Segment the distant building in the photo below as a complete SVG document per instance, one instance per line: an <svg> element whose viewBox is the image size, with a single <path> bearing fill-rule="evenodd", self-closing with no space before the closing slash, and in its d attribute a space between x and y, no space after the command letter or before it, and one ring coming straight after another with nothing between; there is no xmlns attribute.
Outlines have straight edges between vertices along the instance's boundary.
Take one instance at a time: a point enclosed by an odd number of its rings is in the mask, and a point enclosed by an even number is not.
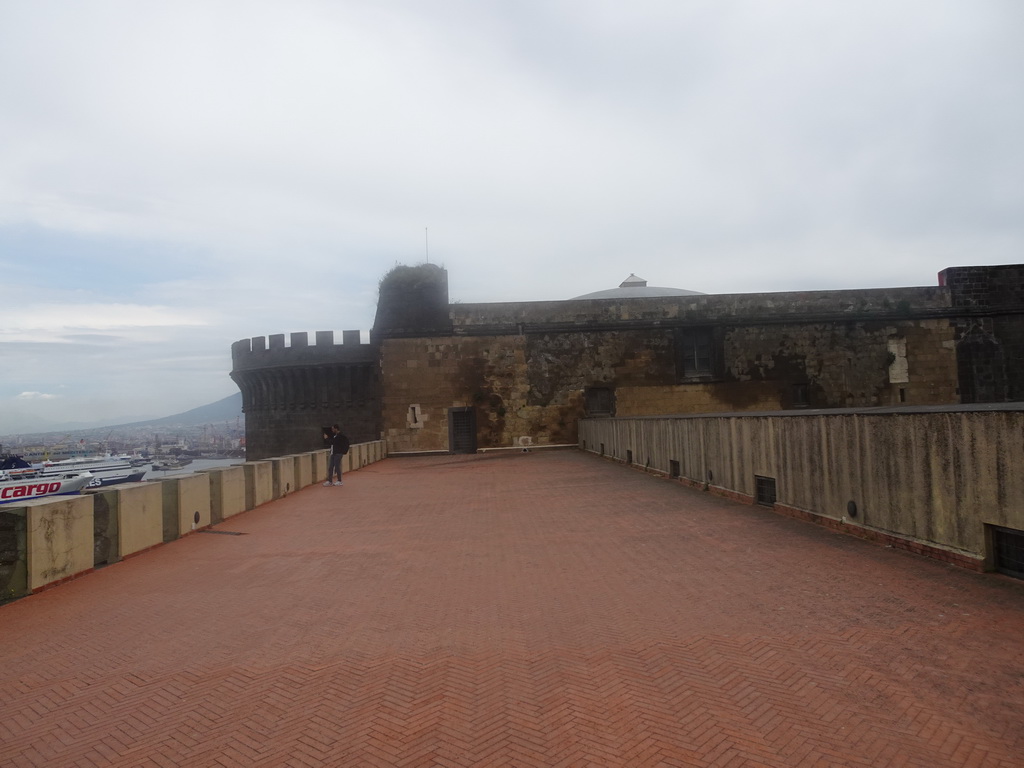
<svg viewBox="0 0 1024 768"><path fill-rule="evenodd" d="M537 444L576 443L578 419L591 415L641 415L1024 401L1024 265L949 268L940 273L938 286L783 293L708 295L682 289L651 287L633 274L618 287L562 301L470 304L449 303L446 270L430 264L394 269L384 277L370 343L360 343L359 332L345 331L340 345L330 332L318 332L311 346L306 333L244 339L232 345L233 377L242 392L249 459L306 451L319 445L321 427L339 422L355 442L385 437L390 452L471 452L481 448L510 447L523 437Z"/></svg>

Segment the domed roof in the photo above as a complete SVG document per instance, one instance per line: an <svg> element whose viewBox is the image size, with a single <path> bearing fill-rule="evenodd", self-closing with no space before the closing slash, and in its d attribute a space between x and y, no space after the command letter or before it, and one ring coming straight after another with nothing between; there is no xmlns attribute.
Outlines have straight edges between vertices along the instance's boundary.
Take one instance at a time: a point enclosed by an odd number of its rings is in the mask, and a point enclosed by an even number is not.
<svg viewBox="0 0 1024 768"><path fill-rule="evenodd" d="M648 286L646 280L631 273L617 288L608 289L573 297L573 300L596 299L642 298L676 296L697 295L705 295L700 292L690 290L666 287Z"/></svg>

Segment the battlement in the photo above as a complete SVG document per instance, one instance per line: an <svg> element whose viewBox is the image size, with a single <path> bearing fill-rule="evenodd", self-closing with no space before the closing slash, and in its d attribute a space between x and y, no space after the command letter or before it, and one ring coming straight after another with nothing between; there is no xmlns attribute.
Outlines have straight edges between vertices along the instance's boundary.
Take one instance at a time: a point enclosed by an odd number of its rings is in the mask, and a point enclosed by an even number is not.
<svg viewBox="0 0 1024 768"><path fill-rule="evenodd" d="M304 365L322 365L326 364L371 362L377 359L377 344L371 335L369 343L362 343L360 330L344 330L340 344L336 343L334 331L316 331L314 337L314 343L310 345L308 332L294 332L290 334L276 334L242 339L231 344L233 371L238 371Z"/></svg>

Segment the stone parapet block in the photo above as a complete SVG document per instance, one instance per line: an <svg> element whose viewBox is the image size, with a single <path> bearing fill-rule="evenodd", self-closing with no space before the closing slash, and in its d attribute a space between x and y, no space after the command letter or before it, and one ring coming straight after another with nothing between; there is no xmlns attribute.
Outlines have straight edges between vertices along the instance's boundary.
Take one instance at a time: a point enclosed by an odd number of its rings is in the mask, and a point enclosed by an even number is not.
<svg viewBox="0 0 1024 768"><path fill-rule="evenodd" d="M97 509L104 503L114 524L110 527L116 532L116 551L108 563L137 553L163 542L163 497L162 486L158 481L114 486L94 494L94 504Z"/></svg>
<svg viewBox="0 0 1024 768"><path fill-rule="evenodd" d="M268 460L272 467L273 489L273 499L281 498L297 490L296 483L295 463L294 456L275 457Z"/></svg>
<svg viewBox="0 0 1024 768"><path fill-rule="evenodd" d="M245 481L245 510L251 510L274 499L274 488L272 464L268 461L258 461L256 462L247 462L242 465Z"/></svg>
<svg viewBox="0 0 1024 768"><path fill-rule="evenodd" d="M326 480L330 451L325 449L313 452L311 456L313 479L314 484Z"/></svg>
<svg viewBox="0 0 1024 768"><path fill-rule="evenodd" d="M93 505L91 496L66 496L29 501L20 508L25 516L26 548L26 592L35 592L93 571ZM4 512L21 514L23 513L5 506Z"/></svg>
<svg viewBox="0 0 1024 768"><path fill-rule="evenodd" d="M165 542L171 541L194 531L211 525L211 512L210 481L206 474L195 473L161 478L163 502L163 538Z"/></svg>
<svg viewBox="0 0 1024 768"><path fill-rule="evenodd" d="M210 486L211 512L211 521L215 524L246 510L246 481L244 469L240 466L234 466L202 470L209 476Z"/></svg>
<svg viewBox="0 0 1024 768"><path fill-rule="evenodd" d="M313 469L312 454L307 453L293 455L295 480L295 489L297 490L308 486L313 483Z"/></svg>

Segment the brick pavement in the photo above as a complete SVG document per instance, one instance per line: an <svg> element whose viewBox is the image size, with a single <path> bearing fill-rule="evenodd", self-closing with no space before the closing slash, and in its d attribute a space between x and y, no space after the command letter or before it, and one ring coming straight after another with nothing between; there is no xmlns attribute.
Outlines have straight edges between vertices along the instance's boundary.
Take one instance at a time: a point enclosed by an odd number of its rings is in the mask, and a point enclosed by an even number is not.
<svg viewBox="0 0 1024 768"><path fill-rule="evenodd" d="M402 766L430 768L473 766L920 766L1024 767L1024 584L998 576L973 574L715 497L587 455L567 452L388 460L346 476L342 489L314 486L218 525L241 536L199 533L0 609L0 766L139 766Z"/></svg>

